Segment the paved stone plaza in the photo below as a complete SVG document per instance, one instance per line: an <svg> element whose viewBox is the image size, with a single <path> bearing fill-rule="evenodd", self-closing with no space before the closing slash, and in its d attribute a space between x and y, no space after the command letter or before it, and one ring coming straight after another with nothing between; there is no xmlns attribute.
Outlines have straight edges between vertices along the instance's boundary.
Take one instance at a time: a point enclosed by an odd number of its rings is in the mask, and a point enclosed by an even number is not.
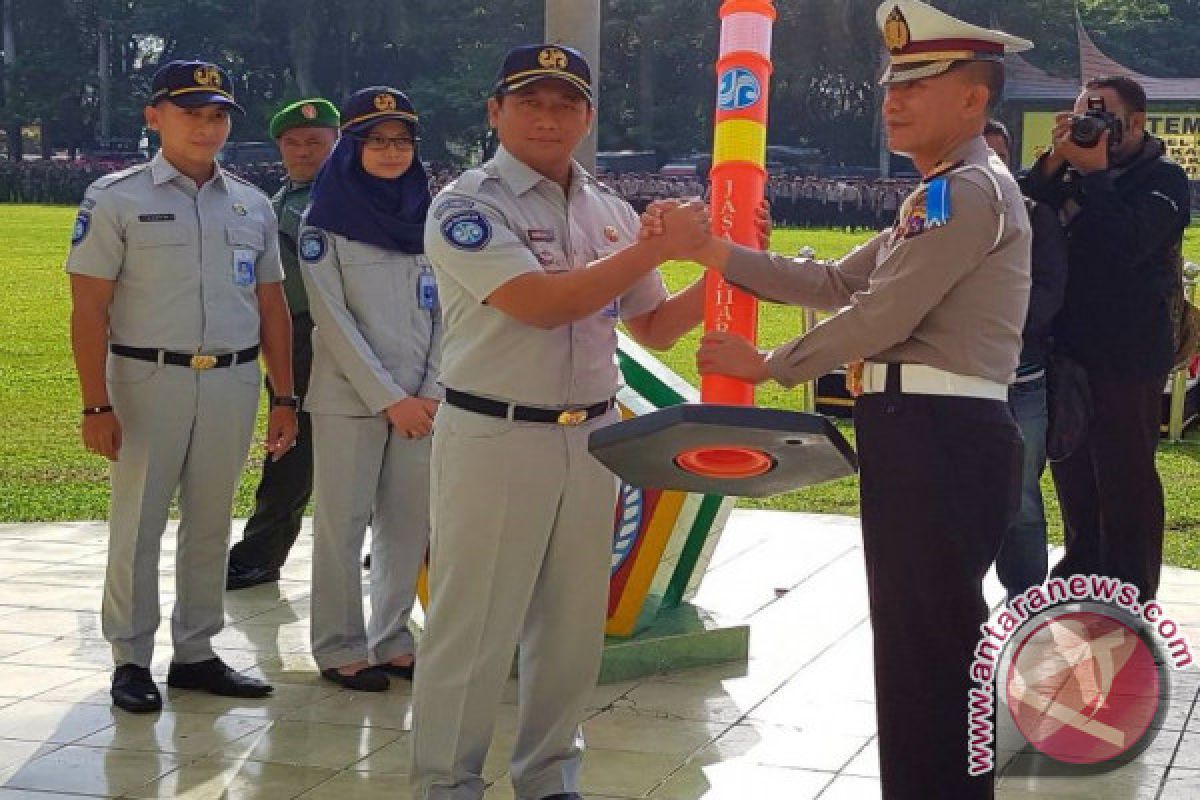
<svg viewBox="0 0 1200 800"><path fill-rule="evenodd" d="M280 583L228 595L228 627L218 639L221 655L231 664L272 680L277 692L268 700L246 701L166 689L165 710L140 717L112 710L108 696L110 655L100 633L98 612L105 561L105 526L99 522L0 526L0 798L107 797L370 799L407 797L407 746L411 720L410 685L398 682L383 696L346 692L319 679L308 651L310 535L302 536ZM870 644L860 536L856 519L739 510L733 517L695 602L725 619L751 624L751 660L747 669L720 666L598 687L591 701L584 789L589 797L670 800L776 798L838 800L878 798ZM1019 757L1002 773L1000 798L1180 799L1200 797L1200 710L1194 709L1200 675L1178 672L1161 734L1138 760L1112 773L1087 779L1026 776ZM1200 574L1171 568L1165 572L1162 603L1193 641L1200 643ZM511 798L505 764L515 722L515 705L503 707L489 768L489 798ZM152 670L161 682L170 656L166 624ZM172 581L168 567L163 584L164 616L171 610ZM998 602L1001 589L992 581L988 598ZM170 563L173 539L167 538L164 561Z"/></svg>

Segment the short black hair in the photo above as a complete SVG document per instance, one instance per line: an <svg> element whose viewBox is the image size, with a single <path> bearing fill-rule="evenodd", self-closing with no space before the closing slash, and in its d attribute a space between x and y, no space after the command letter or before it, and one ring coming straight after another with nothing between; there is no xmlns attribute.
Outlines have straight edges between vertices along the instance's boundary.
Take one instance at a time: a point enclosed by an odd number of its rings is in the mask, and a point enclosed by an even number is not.
<svg viewBox="0 0 1200 800"><path fill-rule="evenodd" d="M1118 95L1128 111L1132 113L1145 113L1147 108L1147 96L1144 88L1135 80L1127 76L1117 75L1094 78L1085 83L1085 90L1111 89Z"/></svg>
<svg viewBox="0 0 1200 800"><path fill-rule="evenodd" d="M1012 146L1012 139L1009 130L1003 123L998 120L993 118L988 120L984 127L983 136L994 135L999 136L1004 140L1007 147L1011 152Z"/></svg>
<svg viewBox="0 0 1200 800"><path fill-rule="evenodd" d="M961 71L967 75L972 82L985 86L989 93L988 109L993 110L999 105L1003 98L1005 86L1005 69L1003 63L992 61L962 61L955 64L953 68Z"/></svg>

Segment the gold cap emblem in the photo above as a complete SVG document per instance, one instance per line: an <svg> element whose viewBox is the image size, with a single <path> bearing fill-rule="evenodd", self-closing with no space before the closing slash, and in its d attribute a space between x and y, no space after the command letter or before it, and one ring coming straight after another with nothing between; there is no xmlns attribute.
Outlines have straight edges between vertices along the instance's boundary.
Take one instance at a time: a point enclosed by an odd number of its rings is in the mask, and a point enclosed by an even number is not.
<svg viewBox="0 0 1200 800"><path fill-rule="evenodd" d="M205 65L194 70L193 76L196 83L202 86L220 86L221 82L221 74L217 67L213 65Z"/></svg>
<svg viewBox="0 0 1200 800"><path fill-rule="evenodd" d="M395 97L387 93L380 93L374 99L374 105L377 110L382 112L391 111L395 111L397 107Z"/></svg>
<svg viewBox="0 0 1200 800"><path fill-rule="evenodd" d="M884 42L889 51L893 53L899 52L909 45L911 41L911 32L907 20L897 5L888 16L883 27Z"/></svg>
<svg viewBox="0 0 1200 800"><path fill-rule="evenodd" d="M538 56L538 62L543 68L551 69L566 70L568 63L568 58L565 52L559 48L550 47L542 49Z"/></svg>
<svg viewBox="0 0 1200 800"><path fill-rule="evenodd" d="M300 107L300 112L303 117L309 120L317 119L317 110L314 105L307 103Z"/></svg>

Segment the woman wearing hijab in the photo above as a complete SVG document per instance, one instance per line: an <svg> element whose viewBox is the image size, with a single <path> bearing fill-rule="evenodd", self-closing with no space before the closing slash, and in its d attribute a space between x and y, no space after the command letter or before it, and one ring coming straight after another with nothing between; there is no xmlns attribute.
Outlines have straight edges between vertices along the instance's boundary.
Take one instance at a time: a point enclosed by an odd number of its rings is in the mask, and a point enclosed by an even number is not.
<svg viewBox="0 0 1200 800"><path fill-rule="evenodd" d="M423 227L431 199L427 176L417 154L417 117L406 95L389 87L369 87L352 94L342 109L342 137L318 175L298 247L314 320L312 377L304 405L313 422L315 492L311 643L322 676L350 690L381 691L389 687L388 673L411 679L414 668L414 641L407 627L418 575L428 545L430 431L442 390L437 385L441 324L432 270L423 253ZM367 524L371 526L371 622L364 623L360 559Z"/></svg>

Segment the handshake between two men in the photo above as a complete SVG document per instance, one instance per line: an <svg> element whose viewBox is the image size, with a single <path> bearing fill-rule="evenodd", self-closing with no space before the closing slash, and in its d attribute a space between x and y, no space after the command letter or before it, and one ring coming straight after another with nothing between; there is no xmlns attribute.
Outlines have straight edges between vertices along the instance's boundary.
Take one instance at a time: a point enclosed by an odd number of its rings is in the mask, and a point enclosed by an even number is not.
<svg viewBox="0 0 1200 800"><path fill-rule="evenodd" d="M723 274L730 255L738 245L713 235L706 206L698 200L667 199L652 202L641 216L642 225L639 236L644 240L660 237L672 238L682 243L687 251L680 253L683 257ZM755 384L762 383L770 377L766 367L767 354L759 350L755 344L736 334L712 331L704 334L697 355L697 366L701 375L720 374ZM755 213L759 250L768 249L772 229L769 203L764 200Z"/></svg>

